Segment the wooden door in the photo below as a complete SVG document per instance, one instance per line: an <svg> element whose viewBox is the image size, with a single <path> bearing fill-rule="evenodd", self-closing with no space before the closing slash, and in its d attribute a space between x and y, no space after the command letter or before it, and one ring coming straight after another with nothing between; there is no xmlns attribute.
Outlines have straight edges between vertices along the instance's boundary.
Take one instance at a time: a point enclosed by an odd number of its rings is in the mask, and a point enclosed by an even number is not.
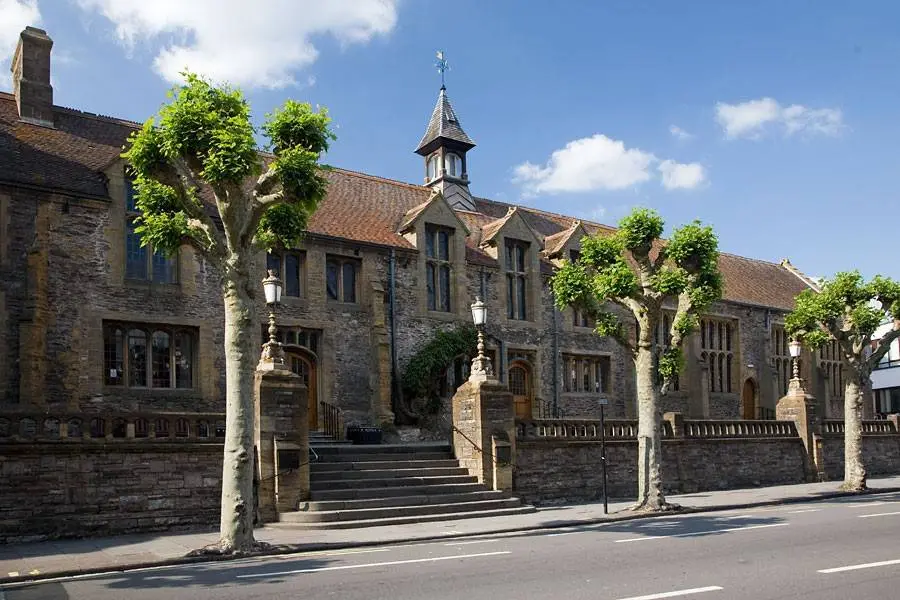
<svg viewBox="0 0 900 600"><path fill-rule="evenodd" d="M289 352L287 355L290 362L291 370L302 378L304 383L308 389L308 420L310 432L318 430L318 405L316 364L315 359L308 355L294 352Z"/></svg>
<svg viewBox="0 0 900 600"><path fill-rule="evenodd" d="M752 420L757 419L756 410L756 387L752 379L747 379L744 383L742 393L742 405L743 419L748 420Z"/></svg>
<svg viewBox="0 0 900 600"><path fill-rule="evenodd" d="M517 361L510 364L508 372L509 388L513 395L515 411L515 417L521 419L532 419L532 395L531 372L530 367L524 362Z"/></svg>

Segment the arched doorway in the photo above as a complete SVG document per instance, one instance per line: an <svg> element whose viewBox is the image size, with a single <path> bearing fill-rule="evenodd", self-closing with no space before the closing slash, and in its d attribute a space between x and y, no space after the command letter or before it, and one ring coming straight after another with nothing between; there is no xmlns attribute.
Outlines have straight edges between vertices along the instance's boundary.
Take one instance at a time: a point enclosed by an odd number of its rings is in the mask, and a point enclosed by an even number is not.
<svg viewBox="0 0 900 600"><path fill-rule="evenodd" d="M742 393L742 407L743 419L748 420L753 420L757 418L756 403L756 385L753 379L748 378L744 383Z"/></svg>
<svg viewBox="0 0 900 600"><path fill-rule="evenodd" d="M508 374L509 388L513 395L515 411L515 417L521 419L532 419L532 375L530 365L524 361L514 361L509 365Z"/></svg>
<svg viewBox="0 0 900 600"><path fill-rule="evenodd" d="M317 371L316 366L317 362L315 356L305 348L297 346L288 346L285 348L286 360L293 372L301 377L308 390L308 421L310 430L314 431L318 429L318 418Z"/></svg>

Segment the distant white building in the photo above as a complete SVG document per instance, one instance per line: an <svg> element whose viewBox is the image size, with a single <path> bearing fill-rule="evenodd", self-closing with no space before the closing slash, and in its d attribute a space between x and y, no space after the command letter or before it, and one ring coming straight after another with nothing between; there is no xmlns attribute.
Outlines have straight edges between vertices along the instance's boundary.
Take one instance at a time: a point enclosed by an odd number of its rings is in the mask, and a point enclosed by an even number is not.
<svg viewBox="0 0 900 600"><path fill-rule="evenodd" d="M890 348L871 375L874 400L874 410L877 416L900 413L900 338L893 341ZM893 320L886 320L875 333L872 339L879 339L893 327Z"/></svg>

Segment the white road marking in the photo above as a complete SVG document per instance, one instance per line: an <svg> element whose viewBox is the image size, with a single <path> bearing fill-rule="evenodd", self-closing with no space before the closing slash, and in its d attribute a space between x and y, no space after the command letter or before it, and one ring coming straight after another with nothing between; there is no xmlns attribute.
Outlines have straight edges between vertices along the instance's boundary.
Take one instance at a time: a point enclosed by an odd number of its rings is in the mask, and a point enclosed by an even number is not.
<svg viewBox="0 0 900 600"><path fill-rule="evenodd" d="M813 509L804 509L788 511L788 512L793 514L804 513L818 512L822 509L815 508Z"/></svg>
<svg viewBox="0 0 900 600"><path fill-rule="evenodd" d="M885 566L900 564L900 559L893 560L870 563L819 570L818 573L827 574L864 569Z"/></svg>
<svg viewBox="0 0 900 600"><path fill-rule="evenodd" d="M301 553L288 555L291 559L295 559L299 556L341 556L380 552L389 552L391 548L375 548L371 549L350 549L344 550L326 551L315 553L307 553L303 554Z"/></svg>
<svg viewBox="0 0 900 600"><path fill-rule="evenodd" d="M455 542L444 543L445 546L458 546L475 544L484 543L492 543L502 541L498 539L484 539L482 540L478 540Z"/></svg>
<svg viewBox="0 0 900 600"><path fill-rule="evenodd" d="M866 518L886 516L900 515L900 511L894 511L896 512L879 513L863 515L858 515L858 518Z"/></svg>
<svg viewBox="0 0 900 600"><path fill-rule="evenodd" d="M735 520L742 519L755 518L755 516L750 514L747 514L743 515L738 515L732 516L722 517L723 520Z"/></svg>
<svg viewBox="0 0 900 600"><path fill-rule="evenodd" d="M582 531L571 531L567 532L564 532L548 534L544 537L554 537L571 535L585 533Z"/></svg>
<svg viewBox="0 0 900 600"><path fill-rule="evenodd" d="M668 592L646 595L632 597L620 599L621 600L654 600L684 596L714 591L720 591L724 588L717 586L707 586L707 587L687 589L683 590Z"/></svg>
<svg viewBox="0 0 900 600"><path fill-rule="evenodd" d="M757 529L785 526L789 523L777 523L775 524L754 525L748 526L714 530L707 530L695 532L668 535L652 536L648 536L615 540L615 543L622 543L649 540L670 538L691 537L708 534L734 532Z"/></svg>
<svg viewBox="0 0 900 600"><path fill-rule="evenodd" d="M864 507L877 506L882 505L887 503L883 501L875 501L873 502L864 502L848 504L844 505L847 507L854 508Z"/></svg>
<svg viewBox="0 0 900 600"><path fill-rule="evenodd" d="M296 574L311 573L366 568L400 565L442 561L460 559L506 555L511 554L510 550L496 552L436 557L430 558L414 559L352 565L345 565L329 567L324 567L277 572L257 573L235 576L240 579L249 578L271 577Z"/></svg>

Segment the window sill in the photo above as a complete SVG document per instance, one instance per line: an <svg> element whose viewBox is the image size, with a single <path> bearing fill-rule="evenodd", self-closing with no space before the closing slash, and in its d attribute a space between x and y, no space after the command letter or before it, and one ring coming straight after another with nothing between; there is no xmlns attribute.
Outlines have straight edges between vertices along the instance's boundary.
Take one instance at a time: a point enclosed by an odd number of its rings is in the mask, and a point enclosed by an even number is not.
<svg viewBox="0 0 900 600"><path fill-rule="evenodd" d="M134 279L125 278L124 281L124 286L132 288L162 290L174 292L181 290L181 283L161 283L148 280Z"/></svg>
<svg viewBox="0 0 900 600"><path fill-rule="evenodd" d="M455 312L451 312L439 311L427 309L426 311L426 315L428 318L432 318L444 321L458 321L466 318Z"/></svg>
<svg viewBox="0 0 900 600"><path fill-rule="evenodd" d="M186 394L199 394L198 388L157 388L135 387L120 386L104 384L103 388L103 392L107 394L120 393L134 394L144 396L160 396Z"/></svg>

